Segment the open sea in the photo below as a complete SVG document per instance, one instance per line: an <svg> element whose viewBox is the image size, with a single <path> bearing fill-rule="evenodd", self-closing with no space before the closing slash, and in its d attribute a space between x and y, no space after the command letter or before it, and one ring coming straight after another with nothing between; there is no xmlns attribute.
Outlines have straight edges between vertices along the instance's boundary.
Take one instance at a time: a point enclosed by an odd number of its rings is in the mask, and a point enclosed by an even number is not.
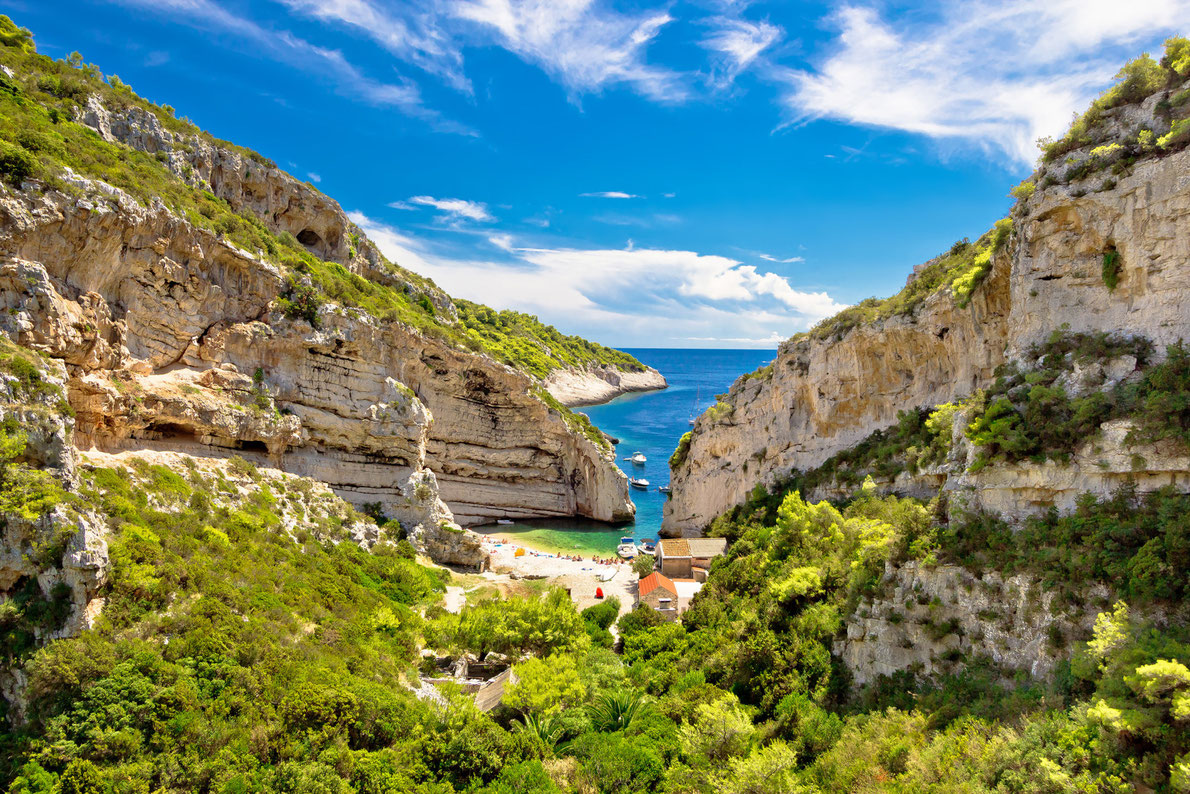
<svg viewBox="0 0 1190 794"><path fill-rule="evenodd" d="M617 464L627 475L650 480L649 490L629 489L637 510L635 523L617 526L581 519L526 521L511 525L482 527L477 530L543 550L584 555L614 555L620 536L633 536L638 540L657 539L662 519L662 507L667 496L656 489L669 483L668 460L682 435L690 429L689 420L715 403L715 395L725 392L736 378L774 359L776 350L719 350L625 349L640 361L659 370L670 384L664 391L627 394L605 404L573 409L587 414L600 429L621 441L616 449ZM624 459L639 451L648 458L642 467Z"/></svg>

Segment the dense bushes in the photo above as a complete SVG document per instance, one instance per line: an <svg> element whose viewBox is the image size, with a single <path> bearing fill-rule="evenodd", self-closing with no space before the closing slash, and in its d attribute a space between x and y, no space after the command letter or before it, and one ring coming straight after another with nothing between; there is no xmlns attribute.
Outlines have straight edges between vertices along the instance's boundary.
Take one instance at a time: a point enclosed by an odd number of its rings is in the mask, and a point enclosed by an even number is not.
<svg viewBox="0 0 1190 794"><path fill-rule="evenodd" d="M1140 496L1127 486L1112 496L1097 500L1093 495L1081 496L1076 511L1062 516L1055 509L1026 520L1016 531L998 517L981 513L963 514L944 529L940 537L943 556L979 570L996 570L1008 575L1024 571L1038 577L1046 587L1076 597L1094 583L1108 585L1121 595L1138 602L1167 601L1178 603L1189 596L1184 574L1190 559L1190 497L1168 488Z"/></svg>
<svg viewBox="0 0 1190 794"><path fill-rule="evenodd" d="M1079 445L1096 436L1103 421L1127 417L1136 425L1127 438L1129 443L1149 443L1172 440L1190 449L1190 405L1186 390L1190 383L1190 354L1180 342L1167 348L1165 361L1158 365L1145 367L1153 346L1146 340L1099 334L1068 335L1057 331L1047 344L1034 348L1030 355L1038 367L1028 372L1006 366L994 385L976 399L976 411L966 434L981 450L971 469L975 471L995 461L1014 462L1028 459L1038 462L1048 459L1065 462ZM1117 358L1133 355L1144 376L1123 380L1107 391L1094 391L1076 398L1069 397L1058 381L1076 363Z"/></svg>
<svg viewBox="0 0 1190 794"><path fill-rule="evenodd" d="M899 315L911 314L932 295L946 288L951 288L959 305L965 308L974 292L990 272L992 256L1007 243L1012 232L1012 220L1005 218L997 222L994 227L973 243L965 239L954 244L950 250L925 265L900 292L886 299L869 298L818 323L809 333L810 337L820 339L839 338L852 328L873 323Z"/></svg>
<svg viewBox="0 0 1190 794"><path fill-rule="evenodd" d="M1092 102L1090 108L1077 118L1063 137L1055 141L1042 141L1043 162L1054 162L1074 150L1096 142L1096 132L1106 119L1108 111L1120 106L1139 102L1156 92L1179 82L1185 75L1182 66L1186 39L1172 38L1165 42L1165 54L1159 64L1146 54L1126 63L1116 75L1117 82Z"/></svg>

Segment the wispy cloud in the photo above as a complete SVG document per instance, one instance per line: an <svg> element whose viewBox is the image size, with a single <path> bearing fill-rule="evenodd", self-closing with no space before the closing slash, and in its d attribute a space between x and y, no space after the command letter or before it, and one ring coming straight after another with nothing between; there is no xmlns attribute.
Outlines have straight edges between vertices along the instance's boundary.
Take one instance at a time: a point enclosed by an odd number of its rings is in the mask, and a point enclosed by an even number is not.
<svg viewBox="0 0 1190 794"><path fill-rule="evenodd" d="M666 11L648 11L637 14L621 13L595 0L567 0L556 2L541 0L448 0L449 13L478 27L480 31L493 35L501 46L543 69L566 88L573 98L617 85L626 86L652 99L665 102L679 102L686 99L689 92L684 78L676 71L646 61L646 51L663 27L673 20Z"/></svg>
<svg viewBox="0 0 1190 794"><path fill-rule="evenodd" d="M404 16L369 0L276 0L294 12L325 22L335 22L362 33L376 42L392 55L425 71L438 76L457 89L470 94L472 86L463 73L463 56L460 48L448 31L444 29L436 12L436 3L430 2L403 8Z"/></svg>
<svg viewBox="0 0 1190 794"><path fill-rule="evenodd" d="M339 51L314 44L287 31L267 28L248 18L232 13L211 0L114 0L123 5L177 18L196 28L235 37L243 48L311 74L330 83L338 93L379 106L392 106L411 116L424 120L440 131L475 136L474 131L448 119L424 104L418 85L404 78L396 82L382 82L366 76Z"/></svg>
<svg viewBox="0 0 1190 794"><path fill-rule="evenodd" d="M776 263L786 264L804 262L804 257L797 256L786 258L781 258L765 253L757 254L760 259Z"/></svg>
<svg viewBox="0 0 1190 794"><path fill-rule="evenodd" d="M592 220L597 222L615 226L628 226L644 228L654 228L658 226L672 226L683 222L681 217L672 213L654 213L639 215L609 212L593 216Z"/></svg>
<svg viewBox="0 0 1190 794"><path fill-rule="evenodd" d="M307 175L310 181L316 184L322 182L322 177L318 174L314 172L309 172Z"/></svg>
<svg viewBox="0 0 1190 794"><path fill-rule="evenodd" d="M613 199L627 199L640 198L640 196L620 191L603 191L599 192L589 192L578 194L582 197L591 197Z"/></svg>
<svg viewBox="0 0 1190 794"><path fill-rule="evenodd" d="M434 208L444 213L442 220L455 221L463 220L481 222L490 222L495 220L484 203L455 198L437 198L425 195L421 195L408 198L408 204ZM396 206L402 202L394 202L388 206L403 209L413 209L409 206L404 207Z"/></svg>
<svg viewBox="0 0 1190 794"><path fill-rule="evenodd" d="M940 4L940 16L924 23L912 14L890 22L874 7L852 5L842 8L831 19L840 34L815 70L787 70L782 74L789 87L785 102L794 122L822 118L918 133L938 139L961 139L1000 150L1023 164L1033 163L1037 137L1062 133L1074 111L1081 110L1139 43L1175 31L1190 18L1190 0L1136 0L1127 4L1108 0L1011 0Z"/></svg>
<svg viewBox="0 0 1190 794"><path fill-rule="evenodd" d="M591 249L518 244L511 234L490 235L487 240L505 259L464 259L436 254L432 245L356 212L350 215L392 259L433 279L454 295L482 300L494 306L531 311L570 332L582 332L607 341L634 338L683 345L695 337L713 337L725 343L769 345L844 307L826 293L799 290L782 277L726 257L679 250L628 247Z"/></svg>
<svg viewBox="0 0 1190 794"><path fill-rule="evenodd" d="M762 53L778 41L783 34L782 28L766 21L754 22L739 17L717 16L705 21L712 29L699 43L713 55L712 84L721 88L731 84L741 73L752 65Z"/></svg>

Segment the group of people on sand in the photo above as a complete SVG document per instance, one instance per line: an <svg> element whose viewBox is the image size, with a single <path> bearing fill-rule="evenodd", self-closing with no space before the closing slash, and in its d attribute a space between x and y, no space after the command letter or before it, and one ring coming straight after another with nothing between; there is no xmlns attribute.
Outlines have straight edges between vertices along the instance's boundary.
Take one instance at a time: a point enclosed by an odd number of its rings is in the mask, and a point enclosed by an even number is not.
<svg viewBox="0 0 1190 794"><path fill-rule="evenodd" d="M566 560L576 562L586 562L585 558L579 555L553 554L546 552L540 552L526 547L525 552L531 556ZM601 565L622 565L625 561L616 557L606 558L600 557L596 555L592 555L589 561ZM497 540L488 535L484 535L482 540L486 543L491 543L499 545L510 545L509 539L504 538Z"/></svg>

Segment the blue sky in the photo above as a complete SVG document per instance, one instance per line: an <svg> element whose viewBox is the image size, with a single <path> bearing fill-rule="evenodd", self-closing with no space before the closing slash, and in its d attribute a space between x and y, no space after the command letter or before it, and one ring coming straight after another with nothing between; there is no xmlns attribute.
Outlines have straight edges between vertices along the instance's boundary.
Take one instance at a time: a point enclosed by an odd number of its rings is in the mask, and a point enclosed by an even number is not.
<svg viewBox="0 0 1190 794"><path fill-rule="evenodd" d="M74 50L156 102L167 103L217 136L252 147L336 198L395 261L433 278L454 295L537 314L563 330L622 347L767 347L852 302L897 291L910 269L965 236L975 238L1008 210L1007 190L1029 172L1041 135L1057 135L1128 57L1151 50L1190 19L1190 0L1063 0L960 3L526 0L0 0L0 9L34 31L40 50L58 58Z"/></svg>

